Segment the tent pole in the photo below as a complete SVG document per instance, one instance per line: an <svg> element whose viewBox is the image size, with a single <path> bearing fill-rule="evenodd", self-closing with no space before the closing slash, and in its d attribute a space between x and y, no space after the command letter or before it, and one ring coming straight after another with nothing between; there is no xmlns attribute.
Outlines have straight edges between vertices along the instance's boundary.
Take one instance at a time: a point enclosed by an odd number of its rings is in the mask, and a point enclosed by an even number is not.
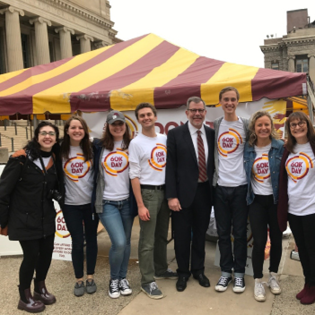
<svg viewBox="0 0 315 315"><path fill-rule="evenodd" d="M38 124L38 120L36 115L33 115L33 126L34 130L37 128Z"/></svg>
<svg viewBox="0 0 315 315"><path fill-rule="evenodd" d="M312 82L311 82L309 77L307 77L307 89L308 93L307 100L307 104L309 112L309 115L312 122L314 125L314 116L315 98L314 91L312 87L313 86Z"/></svg>

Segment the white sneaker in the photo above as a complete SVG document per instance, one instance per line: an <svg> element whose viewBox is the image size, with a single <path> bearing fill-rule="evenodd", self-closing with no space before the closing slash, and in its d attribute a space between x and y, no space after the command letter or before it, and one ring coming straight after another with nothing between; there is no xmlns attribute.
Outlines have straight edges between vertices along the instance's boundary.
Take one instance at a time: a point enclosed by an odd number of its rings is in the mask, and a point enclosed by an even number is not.
<svg viewBox="0 0 315 315"><path fill-rule="evenodd" d="M114 298L119 298L120 294L119 285L119 279L113 279L115 280L110 280L109 286L109 290L108 293L111 298L116 299Z"/></svg>
<svg viewBox="0 0 315 315"><path fill-rule="evenodd" d="M262 279L255 279L254 296L256 301L262 302L266 300L266 295L264 286L264 282L262 282Z"/></svg>
<svg viewBox="0 0 315 315"><path fill-rule="evenodd" d="M271 272L269 275L269 277L268 286L270 287L270 291L274 294L277 295L281 293L281 288L277 279L277 277L276 273Z"/></svg>
<svg viewBox="0 0 315 315"><path fill-rule="evenodd" d="M132 289L131 289L128 281L125 277L124 279L121 279L119 283L119 288L121 295L125 295L124 296L132 294Z"/></svg>
<svg viewBox="0 0 315 315"><path fill-rule="evenodd" d="M215 285L215 290L219 292L222 292L226 291L227 288L229 284L230 283L232 282L232 278L230 275L229 277L221 276L216 286Z"/></svg>

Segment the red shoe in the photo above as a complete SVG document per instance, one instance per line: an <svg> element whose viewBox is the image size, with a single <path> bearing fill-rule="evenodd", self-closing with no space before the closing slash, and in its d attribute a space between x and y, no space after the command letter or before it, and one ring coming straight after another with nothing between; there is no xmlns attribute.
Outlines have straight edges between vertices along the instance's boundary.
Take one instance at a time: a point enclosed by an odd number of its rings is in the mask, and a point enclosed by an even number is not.
<svg viewBox="0 0 315 315"><path fill-rule="evenodd" d="M36 288L37 288L39 292L36 292L34 289L34 296L33 294L34 299L42 302L46 305L50 305L56 302L56 299L54 295L48 292L48 291L45 285L45 281L40 281L39 283L38 281Z"/></svg>
<svg viewBox="0 0 315 315"><path fill-rule="evenodd" d="M303 304L313 304L315 301L315 286L309 286L309 287L305 294L300 301L302 305Z"/></svg>
<svg viewBox="0 0 315 315"><path fill-rule="evenodd" d="M36 301L31 294L30 289L25 289L24 292L24 296L27 302L25 303L21 298L18 304L18 309L20 310L24 310L27 312L32 313L36 313L41 312L45 309L45 305L40 301Z"/></svg>
<svg viewBox="0 0 315 315"><path fill-rule="evenodd" d="M307 284L305 284L303 289L301 289L303 290L299 292L296 296L297 299L300 300L304 297L306 293L309 288L309 285Z"/></svg>

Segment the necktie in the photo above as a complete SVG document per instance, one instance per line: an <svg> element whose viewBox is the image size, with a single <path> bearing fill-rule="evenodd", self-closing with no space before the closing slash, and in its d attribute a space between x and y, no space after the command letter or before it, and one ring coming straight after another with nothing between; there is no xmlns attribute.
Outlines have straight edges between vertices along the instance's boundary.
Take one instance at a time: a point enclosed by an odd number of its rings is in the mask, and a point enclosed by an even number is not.
<svg viewBox="0 0 315 315"><path fill-rule="evenodd" d="M198 133L197 140L198 154L198 158L199 176L198 181L203 182L205 182L207 179L206 162L205 157L205 153L203 140L201 136L201 131L199 130L196 132Z"/></svg>

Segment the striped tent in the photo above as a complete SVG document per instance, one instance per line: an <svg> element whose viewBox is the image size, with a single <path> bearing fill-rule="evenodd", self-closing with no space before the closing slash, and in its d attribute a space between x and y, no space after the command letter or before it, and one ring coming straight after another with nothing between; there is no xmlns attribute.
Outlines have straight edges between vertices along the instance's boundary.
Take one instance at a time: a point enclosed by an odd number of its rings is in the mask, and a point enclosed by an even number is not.
<svg viewBox="0 0 315 315"><path fill-rule="evenodd" d="M9 73L0 76L0 115L12 115L18 113L24 115L50 113L54 114L71 113L77 111L94 112L105 111L110 108L123 111L132 110L141 102L150 102L158 108L169 108L182 106L190 96L199 96L209 105L217 104L219 91L229 85L236 87L239 91L241 96L240 102L249 102L258 100L264 97L273 99L306 94L306 73L291 73L235 64L216 60L200 56L185 49L175 45L153 34L149 34L140 37L52 63Z"/></svg>

